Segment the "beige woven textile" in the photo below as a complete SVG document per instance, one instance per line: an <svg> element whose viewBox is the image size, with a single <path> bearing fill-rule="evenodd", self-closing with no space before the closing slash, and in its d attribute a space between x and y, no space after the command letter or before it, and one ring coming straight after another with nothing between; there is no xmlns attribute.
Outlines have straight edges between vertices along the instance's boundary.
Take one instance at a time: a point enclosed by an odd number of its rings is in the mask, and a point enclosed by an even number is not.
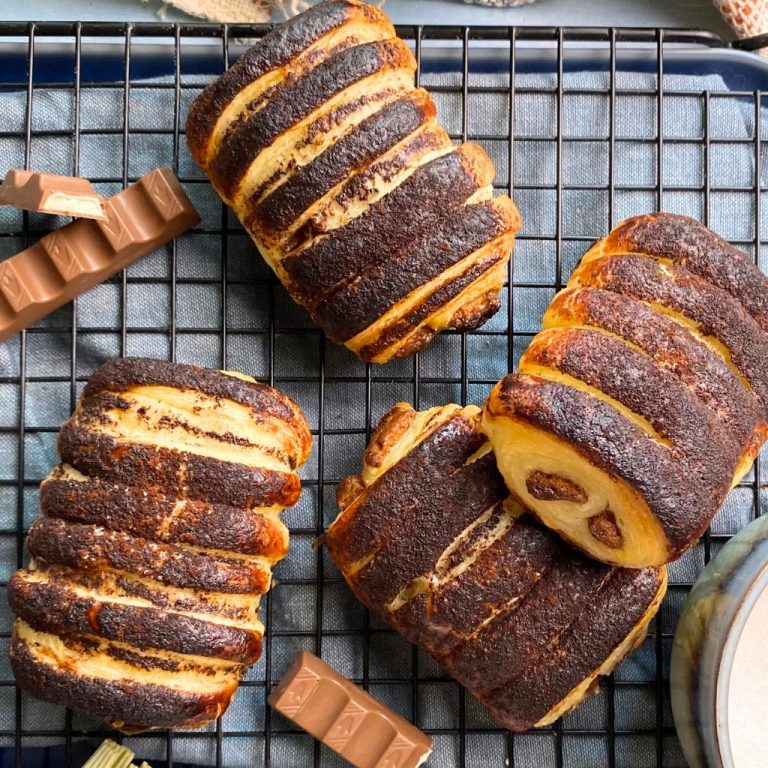
<svg viewBox="0 0 768 768"><path fill-rule="evenodd" d="M312 0L166 0L167 3L187 13L214 21L255 23L268 21L276 8L287 18L300 12L312 4ZM768 0L712 0L739 38L768 33ZM511 6L535 1L536 0L464 0L484 5ZM620 0L625 3L633 0Z"/></svg>
<svg viewBox="0 0 768 768"><path fill-rule="evenodd" d="M286 18L296 14L308 7L311 3L304 0L166 0L167 3L189 14L217 22L234 23L259 23L269 21L274 10L279 9Z"/></svg>

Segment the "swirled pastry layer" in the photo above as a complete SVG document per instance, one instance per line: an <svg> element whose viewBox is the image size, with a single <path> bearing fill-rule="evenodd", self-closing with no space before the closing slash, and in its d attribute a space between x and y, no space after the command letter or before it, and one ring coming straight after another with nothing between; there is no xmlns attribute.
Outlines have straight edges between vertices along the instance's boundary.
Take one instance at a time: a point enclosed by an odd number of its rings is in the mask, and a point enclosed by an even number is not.
<svg viewBox="0 0 768 768"><path fill-rule="evenodd" d="M748 472L768 433L768 281L742 252L690 218L661 213L629 219L592 247L544 314L543 327L521 359L519 369L496 385L484 408L483 427L489 436L508 487L540 520L590 555L608 563L636 568L668 562L693 545L706 529L729 489ZM579 488L577 494L561 492L566 486Z"/></svg>

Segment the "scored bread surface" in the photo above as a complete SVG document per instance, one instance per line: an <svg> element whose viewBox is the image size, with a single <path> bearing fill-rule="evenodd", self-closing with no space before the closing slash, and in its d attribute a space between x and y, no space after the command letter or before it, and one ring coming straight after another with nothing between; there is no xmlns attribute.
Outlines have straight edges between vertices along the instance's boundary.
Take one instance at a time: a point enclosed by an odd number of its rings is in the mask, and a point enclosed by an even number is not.
<svg viewBox="0 0 768 768"><path fill-rule="evenodd" d="M29 567L15 573L8 586L9 603L17 616L9 653L18 684L39 698L90 712L127 732L154 728L201 727L224 712L246 668L260 657L264 627L259 619L260 597L271 587L271 567L287 553L288 533L279 513L298 499L300 484L296 471L305 461L311 446L310 431L298 407L279 392L242 375L153 360L122 358L103 365L88 381L77 408L59 434L60 463L41 484L41 517L31 526L26 544L32 557Z"/></svg>
<svg viewBox="0 0 768 768"><path fill-rule="evenodd" d="M747 256L692 219L661 213L629 219L590 249L572 275L565 290L556 295L544 315L542 329L522 357L517 371L497 384L484 407L483 422L509 489L535 516L576 546L605 563L636 568L669 562L695 543L706 529L728 491L747 474L768 433L768 281ZM576 492L562 493L565 484Z"/></svg>
<svg viewBox="0 0 768 768"><path fill-rule="evenodd" d="M193 102L186 126L191 154L246 227L264 257L296 301L307 309L331 340L345 345L364 359L379 362L414 354L443 328L472 329L496 312L515 233L521 226L518 211L508 197L493 197L494 166L484 151L474 144L455 145L437 122L435 104L427 92L414 86L415 58L381 10L356 0L327 0L273 30Z"/></svg>
<svg viewBox="0 0 768 768"><path fill-rule="evenodd" d="M666 589L666 569L625 570L600 564L572 550L509 497L486 438L479 429L479 408L451 405L419 413L403 403L388 413L374 432L365 454L363 473L343 480L338 489L340 513L327 532L326 543L335 562L358 599L412 642L418 644L484 703L503 726L518 731L549 724L579 703L601 675L607 674L642 639Z"/></svg>

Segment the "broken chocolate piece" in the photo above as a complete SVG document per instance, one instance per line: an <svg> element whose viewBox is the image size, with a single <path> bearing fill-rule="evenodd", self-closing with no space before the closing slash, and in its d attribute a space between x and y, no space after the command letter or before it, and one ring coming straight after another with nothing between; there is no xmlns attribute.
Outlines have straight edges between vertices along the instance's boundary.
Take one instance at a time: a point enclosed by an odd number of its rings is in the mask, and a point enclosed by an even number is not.
<svg viewBox="0 0 768 768"><path fill-rule="evenodd" d="M8 205L25 210L81 218L105 220L104 198L95 191L88 179L17 169L13 169L8 171L0 187L0 205Z"/></svg>

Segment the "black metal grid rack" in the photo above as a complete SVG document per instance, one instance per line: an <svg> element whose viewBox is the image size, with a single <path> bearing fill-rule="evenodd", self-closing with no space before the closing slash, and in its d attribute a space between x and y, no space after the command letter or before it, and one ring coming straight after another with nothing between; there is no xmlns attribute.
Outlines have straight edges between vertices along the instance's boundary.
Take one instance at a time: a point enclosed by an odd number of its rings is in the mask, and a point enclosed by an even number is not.
<svg viewBox="0 0 768 768"><path fill-rule="evenodd" d="M335 514L334 487L342 475L357 469L363 445L376 419L399 399L421 408L453 400L479 402L503 372L511 370L538 323L541 311L589 243L626 215L659 208L681 208L708 221L760 261L766 237L762 211L766 133L758 69L706 33L651 30L402 28L420 61L419 81L432 90L455 138L479 141L499 166L498 188L515 196L525 220L501 313L483 329L469 334L444 333L424 354L382 367L366 366L332 345L294 308L186 154L183 130L186 108L205 82L233 61L244 42L263 35L265 29L237 26L148 24L0 23L0 173L18 165L88 175L107 193L116 190L159 163L171 165L205 214L199 228L0 347L0 587L23 560L24 532L36 514L36 486L53 463L55 435L91 371L111 354L145 354L250 372L294 397L306 411L316 436L301 503L284 517L292 529L292 552L276 573L279 584L265 602L265 650L228 714L207 731L131 736L132 749L159 762L288 767L342 763L268 710L263 700L299 646L317 651L435 737L435 766L602 766L636 768L685 765L673 729L665 678L674 623L693 579L725 539L760 510L765 494L759 465L734 493L710 535L672 570L670 593L645 645L584 706L549 730L514 736L502 731L430 661L368 615L351 599L330 561L311 544ZM114 735L80 716L36 702L16 690L6 661L0 661L0 764L76 764L80 738ZM40 216L8 213L0 222L0 258L13 254L52 225ZM679 79L697 68L729 70L729 86L685 88ZM732 150L749 171L740 182L719 179L723 148ZM667 158L689 152L696 178L668 177ZM733 134L720 121L721 109L738 111L744 130ZM691 104L691 125L666 125L682 101ZM587 98L600 118L580 127L578 101ZM547 126L538 131L523 119L541 110ZM599 216L584 217L581 200L598 201ZM654 130L641 132L635 113L648 115ZM11 631L7 610L0 631L3 646ZM628 178L622 166L630 157L641 158ZM581 69L597 73L583 82L569 79ZM578 165L580 156L598 159L590 170ZM57 744L45 757L32 757L33 751ZM482 117L501 114L490 129ZM641 71L641 87L626 73ZM727 230L735 216L742 228Z"/></svg>

